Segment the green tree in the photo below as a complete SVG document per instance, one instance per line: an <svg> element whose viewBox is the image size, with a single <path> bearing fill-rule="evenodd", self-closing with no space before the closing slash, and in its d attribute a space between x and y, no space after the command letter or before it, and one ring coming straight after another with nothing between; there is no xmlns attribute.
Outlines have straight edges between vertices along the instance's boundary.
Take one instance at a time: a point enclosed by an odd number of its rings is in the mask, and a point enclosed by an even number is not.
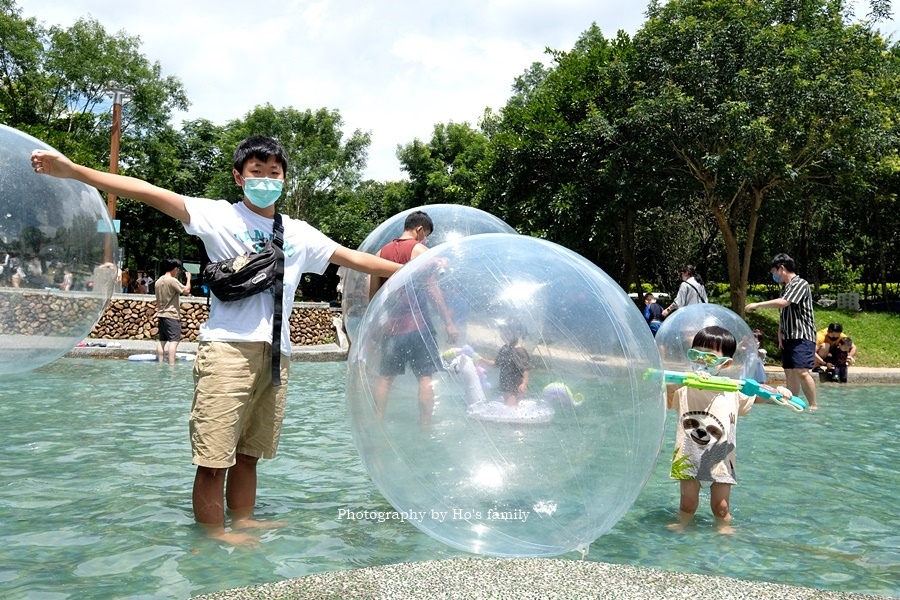
<svg viewBox="0 0 900 600"><path fill-rule="evenodd" d="M162 75L160 63L151 63L141 52L141 39L123 32L110 35L96 19L82 18L68 28L54 26L47 29L32 18L24 18L13 0L0 0L0 122L27 132L59 150L78 163L106 170L110 161L111 101L106 90L112 85L130 90L130 98L122 105L120 172L137 176L164 187L174 187L169 175L179 169L178 150L180 135L169 124L173 111L187 109L188 103L182 85L176 77ZM117 216L122 222L120 246L125 252L127 266L146 266L135 262L154 254L160 245L166 248L159 253L179 255L189 237L175 230L153 210L128 200L119 200Z"/></svg>
<svg viewBox="0 0 900 600"><path fill-rule="evenodd" d="M13 0L0 0L0 121L13 127L37 122L42 98L40 91L39 80L40 67L43 50L42 40L43 30L34 18L23 19L20 11Z"/></svg>
<svg viewBox="0 0 900 600"><path fill-rule="evenodd" d="M323 108L313 111L309 109L301 111L292 107L278 109L269 104L252 109L243 119L232 121L226 125L220 146L222 150L219 172L214 175L210 185L215 197L240 200L240 189L235 186L232 174L232 151L241 140L251 135L265 135L279 140L288 152L289 164L281 210L290 216L303 218L316 226L324 212L330 211L329 202L334 194L354 188L361 181L361 171L365 167L371 135L357 130L345 139L342 129L343 121L338 111Z"/></svg>
<svg viewBox="0 0 900 600"><path fill-rule="evenodd" d="M875 98L891 75L887 67L885 41L867 24L848 24L844 19L845 3L838 0L764 0L749 2L736 0L673 0L662 6L653 1L648 11L649 20L634 38L635 51L631 68L636 98L629 115L644 140L656 140L657 147L668 147L669 169L690 180L717 223L725 248L732 308L740 313L743 309L755 238L764 202L779 201L806 183L853 175L856 164L884 154L889 144L883 130L883 107Z"/></svg>
<svg viewBox="0 0 900 600"><path fill-rule="evenodd" d="M479 191L481 182L480 171L488 141L484 133L476 130L467 123L457 123L435 124L431 140L426 144L417 139L404 146L398 146L397 156L401 163L401 169L409 174L410 205L417 206L432 204L459 204L472 205Z"/></svg>
<svg viewBox="0 0 900 600"><path fill-rule="evenodd" d="M22 19L20 11L12 0L0 0L0 117L3 123L27 132L51 145L78 162L101 168L109 165L110 100L106 91L111 84L131 90L131 99L123 105L122 138L140 139L167 128L173 111L187 109L188 102L181 83L174 76L162 77L160 63L151 63L140 51L140 38L121 32L109 34L98 21L84 17L68 28L54 26L46 29L32 18ZM122 154L122 163L127 164L128 155Z"/></svg>
<svg viewBox="0 0 900 600"><path fill-rule="evenodd" d="M491 135L486 161L484 191L479 201L480 207L496 214L523 233L547 238L579 252L621 280L637 282L635 233L638 208L654 198L657 181L645 176L635 165L653 157L653 153L633 144L624 119L630 104L629 76L625 59L631 51L631 42L624 33L609 41L595 24L583 33L570 52L551 51L552 68L533 65L515 82L513 94L498 119L483 126Z"/></svg>
<svg viewBox="0 0 900 600"><path fill-rule="evenodd" d="M147 137L135 145L129 138L123 147L129 158L128 173L184 195L196 197L208 197L208 188L220 165L222 128L205 119L183 122L181 130L167 128ZM197 238L186 233L181 223L142 203L127 199L120 199L117 214L122 223L120 242L134 266L154 270L160 261L169 257L197 259L202 253Z"/></svg>

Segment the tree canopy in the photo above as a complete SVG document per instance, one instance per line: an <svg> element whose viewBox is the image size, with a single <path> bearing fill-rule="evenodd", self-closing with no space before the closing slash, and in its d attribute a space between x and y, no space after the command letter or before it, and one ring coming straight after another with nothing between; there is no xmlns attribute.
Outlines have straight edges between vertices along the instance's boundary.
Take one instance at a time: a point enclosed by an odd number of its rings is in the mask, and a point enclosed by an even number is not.
<svg viewBox="0 0 900 600"><path fill-rule="evenodd" d="M280 211L309 222L344 245L357 247L371 230L393 214L415 206L439 203L469 204L499 216L522 233L546 238L575 250L604 269L625 288L644 284L674 292L681 264L694 263L709 280L727 282L732 308L742 311L751 281L767 280L768 257L783 250L793 255L807 280L849 290L857 281L878 282L885 297L888 282L900 280L900 211L897 204L900 187L900 48L877 32L877 23L890 15L890 0L870 0L866 19L857 19L848 0L650 0L645 24L634 34L605 35L595 23L587 28L570 50L548 50L547 64L533 63L512 84L511 96L500 110L487 109L477 126L449 121L435 124L430 138L399 145L396 154L408 180L380 182L361 180L372 135L359 130L346 134L338 109L259 106L220 125L201 118L172 126L172 116L189 105L181 82L141 53L141 40L124 32L108 33L99 21L86 17L67 28L46 26L23 16L13 0L0 0L0 121L46 141L80 163L103 169L109 168L110 85L131 90L123 111L120 171L183 194L239 201L241 194L231 174L233 147L246 136L259 133L280 139L289 153L290 166ZM146 268L169 255L196 259L202 251L178 223L139 203L121 199L119 206L126 265Z"/></svg>
<svg viewBox="0 0 900 600"><path fill-rule="evenodd" d="M631 38L622 33L607 40L595 25L586 30L570 52L551 51L552 67L532 66L516 83L513 95L494 125L480 205L499 214L524 232L551 238L586 255L625 284L640 282L642 270L654 278L653 250L674 248L666 236L694 239L668 268L676 273L680 263L725 263L717 274L729 282L732 308L742 311L756 251L793 251L809 269L808 241L828 230L812 209L827 194L841 189L843 198L823 205L840 212L856 196L881 198L888 205L892 196L869 173L889 173L897 155L897 51L867 22L849 21L845 2L820 0L671 0L664 5L651 1L646 24ZM843 220L852 231L863 227L847 213ZM720 247L726 261L708 260ZM764 242L757 240L765 212ZM655 224L662 219L668 226L662 230Z"/></svg>

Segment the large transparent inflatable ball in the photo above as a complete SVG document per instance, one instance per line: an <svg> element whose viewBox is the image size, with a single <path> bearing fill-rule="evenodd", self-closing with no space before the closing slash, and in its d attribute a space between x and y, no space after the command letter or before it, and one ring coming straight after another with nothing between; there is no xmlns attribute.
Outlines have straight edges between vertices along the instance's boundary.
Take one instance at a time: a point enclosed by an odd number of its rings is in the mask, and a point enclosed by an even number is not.
<svg viewBox="0 0 900 600"><path fill-rule="evenodd" d="M366 469L386 499L400 514L427 534L455 548L478 554L506 557L548 557L586 548L623 517L649 478L660 449L665 420L664 390L658 353L647 325L624 291L602 271L581 256L553 243L519 235L487 233L442 244L405 265L376 294L364 317L349 359L347 399L354 440ZM456 301L467 309L457 314L447 308Z"/></svg>
<svg viewBox="0 0 900 600"><path fill-rule="evenodd" d="M425 242L430 249L440 244L473 235L485 233L515 233L514 229L500 219L482 210L468 206L449 204L435 204L410 209L397 214L388 219L370 233L359 247L359 251L375 254L386 244L402 234L404 222L409 213L419 210L428 213L434 223L435 229ZM360 321L368 305L368 278L366 274L355 271L348 271L343 277L342 305L344 318L344 326L351 341L355 341ZM460 310L460 307L450 306L451 310Z"/></svg>
<svg viewBox="0 0 900 600"><path fill-rule="evenodd" d="M737 345L732 364L719 371L718 375L735 378L748 378L754 370L756 357L758 356L758 345L749 326L741 317L729 309L719 305L706 303L691 305L678 309L665 319L659 329L655 338L664 368L671 371L690 372L693 368L687 356L695 334L701 329L711 326L719 326L729 331L734 336Z"/></svg>
<svg viewBox="0 0 900 600"><path fill-rule="evenodd" d="M113 291L117 275L115 260L118 250L114 231L105 204L96 190L79 182L34 174L29 157L34 149L52 149L40 141L15 129L0 125L0 373L5 374L28 371L48 363L63 355L88 335L100 317Z"/></svg>

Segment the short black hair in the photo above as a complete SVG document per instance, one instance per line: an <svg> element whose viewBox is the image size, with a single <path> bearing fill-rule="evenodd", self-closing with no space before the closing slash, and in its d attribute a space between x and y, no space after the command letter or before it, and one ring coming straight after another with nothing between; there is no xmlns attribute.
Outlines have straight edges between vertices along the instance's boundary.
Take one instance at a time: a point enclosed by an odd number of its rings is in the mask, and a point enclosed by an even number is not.
<svg viewBox="0 0 900 600"><path fill-rule="evenodd" d="M775 255L772 259L770 269L776 269L782 265L789 273L796 273L794 260L788 255L784 253L780 253Z"/></svg>
<svg viewBox="0 0 900 600"><path fill-rule="evenodd" d="M845 336L847 337L841 338L838 342L838 344L848 344L852 346L853 342L851 338L849 336Z"/></svg>
<svg viewBox="0 0 900 600"><path fill-rule="evenodd" d="M431 234L434 230L433 222L429 215L421 210L417 210L410 213L406 218L404 224L404 231L411 231L416 229L421 226Z"/></svg>
<svg viewBox="0 0 900 600"><path fill-rule="evenodd" d="M176 268L182 268L182 264L181 261L175 258L168 258L163 261L164 267L164 272L168 273L169 272Z"/></svg>
<svg viewBox="0 0 900 600"><path fill-rule="evenodd" d="M692 341L692 348L703 348L717 350L727 357L733 357L737 346L736 341L731 332L724 328L719 326L708 326L698 331L695 335Z"/></svg>
<svg viewBox="0 0 900 600"><path fill-rule="evenodd" d="M655 300L655 296L651 293L649 293L649 292L645 294L644 299L645 301L651 299Z"/></svg>
<svg viewBox="0 0 900 600"><path fill-rule="evenodd" d="M288 169L288 159L287 154L283 146L276 140L272 138L259 135L255 135L247 138L240 142L235 150L233 160L233 168L241 173L246 162L251 158L255 158L262 161L267 161L270 157L274 156L281 165L286 177Z"/></svg>
<svg viewBox="0 0 900 600"><path fill-rule="evenodd" d="M828 329L828 332L841 333L843 332L842 324L837 322L833 322L828 325L827 331Z"/></svg>

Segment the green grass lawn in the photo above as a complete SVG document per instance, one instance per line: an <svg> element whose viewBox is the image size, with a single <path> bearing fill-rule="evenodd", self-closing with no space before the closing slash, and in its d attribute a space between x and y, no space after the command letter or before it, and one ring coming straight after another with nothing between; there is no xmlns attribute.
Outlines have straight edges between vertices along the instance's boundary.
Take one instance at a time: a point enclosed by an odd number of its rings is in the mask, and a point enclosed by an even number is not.
<svg viewBox="0 0 900 600"><path fill-rule="evenodd" d="M842 323L844 334L852 338L857 347L857 366L900 368L900 348L897 343L900 338L900 314L880 312L854 312L826 309L815 306L815 318L817 331L834 322ZM747 321L752 329L758 328L765 334L764 346L768 354L767 364L780 364L781 354L777 347L778 311L773 309L764 309L748 314Z"/></svg>

